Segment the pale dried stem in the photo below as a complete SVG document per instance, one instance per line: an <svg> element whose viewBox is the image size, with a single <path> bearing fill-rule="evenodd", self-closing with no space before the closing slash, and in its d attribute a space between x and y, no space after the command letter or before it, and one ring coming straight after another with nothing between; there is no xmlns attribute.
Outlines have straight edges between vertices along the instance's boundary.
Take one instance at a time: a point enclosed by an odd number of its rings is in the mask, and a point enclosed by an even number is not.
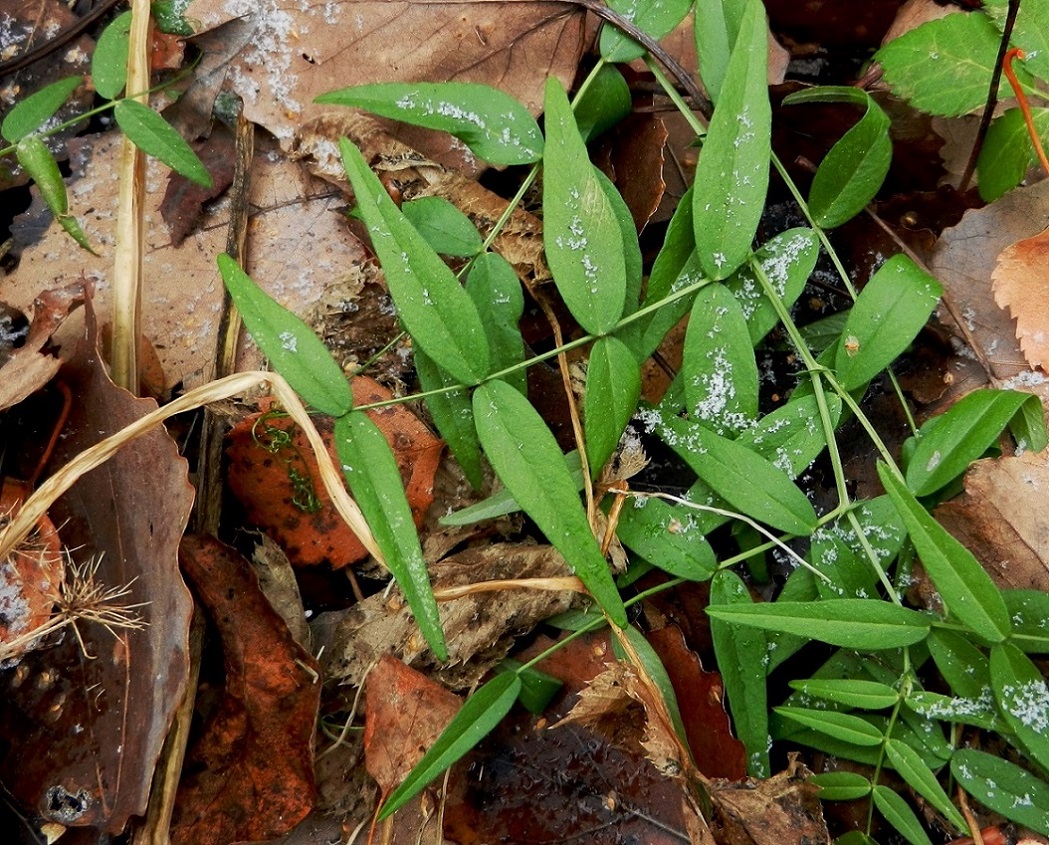
<svg viewBox="0 0 1049 845"><path fill-rule="evenodd" d="M572 576L560 577L509 579L496 579L459 586L434 589L434 596L437 601L448 601L479 593L511 589L526 589L550 592L558 592L569 591L587 594L587 588L579 578Z"/></svg>

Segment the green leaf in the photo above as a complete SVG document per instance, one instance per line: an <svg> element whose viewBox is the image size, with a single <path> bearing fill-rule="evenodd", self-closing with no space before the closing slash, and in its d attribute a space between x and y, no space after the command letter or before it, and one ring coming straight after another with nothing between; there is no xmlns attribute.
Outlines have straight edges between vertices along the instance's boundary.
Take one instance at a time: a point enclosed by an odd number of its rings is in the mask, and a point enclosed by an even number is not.
<svg viewBox="0 0 1049 845"><path fill-rule="evenodd" d="M1029 170L1038 160L1021 109L1009 109L991 123L980 152L977 164L978 186L981 198L987 202L992 202L1020 184ZM1049 109L1035 107L1030 110L1033 121L1044 146L1049 145Z"/></svg>
<svg viewBox="0 0 1049 845"><path fill-rule="evenodd" d="M890 686L878 682L859 679L808 679L789 682L792 688L809 696L830 701L849 707L876 710L887 708L896 704L900 697L898 692Z"/></svg>
<svg viewBox="0 0 1049 845"><path fill-rule="evenodd" d="M707 607L707 614L714 618L726 620L736 624L799 635L841 647L865 651L893 649L915 644L925 639L930 629L930 617L886 602L855 599L837 599L814 602L785 602L765 603L748 606L729 606Z"/></svg>
<svg viewBox="0 0 1049 845"><path fill-rule="evenodd" d="M1023 49L1027 55L1022 64L1042 79L1049 78L1049 7L1042 3L1019 4L1011 36L1012 45ZM1009 0L986 0L983 6L995 21L999 29L1004 29L1004 22L1008 15Z"/></svg>
<svg viewBox="0 0 1049 845"><path fill-rule="evenodd" d="M818 786L820 790L818 796L820 800L839 800L844 801L860 799L870 794L872 786L869 780L859 773L844 771L835 771L813 775L808 778L808 783Z"/></svg>
<svg viewBox="0 0 1049 845"><path fill-rule="evenodd" d="M556 285L568 309L583 328L591 334L602 335L612 330L623 313L626 296L626 269L622 236L614 211L591 163L564 90L556 79L549 78L546 87L546 122L547 142L544 154L544 186L543 201L545 254Z"/></svg>
<svg viewBox="0 0 1049 845"><path fill-rule="evenodd" d="M693 200L694 229L699 261L705 273L715 280L725 279L748 258L765 202L769 176L771 117L767 86L767 30L764 7L758 0L748 0L737 41L727 68L725 81L698 162Z"/></svg>
<svg viewBox="0 0 1049 845"><path fill-rule="evenodd" d="M1049 653L1049 596L1041 590L1012 589L1003 591L1003 597L1006 603L1012 625L1011 642L1026 653Z"/></svg>
<svg viewBox="0 0 1049 845"><path fill-rule="evenodd" d="M354 86L326 93L316 98L315 102L360 108L380 116L419 126L448 132L463 141L475 155L493 164L505 165L526 164L538 161L543 151L543 139L535 120L525 107L503 91L484 84L452 82L426 83L393 82Z"/></svg>
<svg viewBox="0 0 1049 845"><path fill-rule="evenodd" d="M886 755L892 766L910 787L927 801L961 832L968 829L965 819L953 804L939 783L935 775L926 765L918 753L906 743L894 738L889 738L885 746Z"/></svg>
<svg viewBox="0 0 1049 845"><path fill-rule="evenodd" d="M613 622L622 628L627 624L626 612L606 562L591 531L575 485L553 436L531 404L514 387L497 380L484 383L476 389L473 397L475 422L480 441L496 473L520 505L563 556Z"/></svg>
<svg viewBox="0 0 1049 845"><path fill-rule="evenodd" d="M869 747L880 745L884 739L881 730L859 716L835 711L784 706L774 708L774 712L818 732L847 743L860 746Z"/></svg>
<svg viewBox="0 0 1049 845"><path fill-rule="evenodd" d="M960 785L974 798L986 807L1012 821L1030 828L1044 835L1049 835L1049 785L1031 773L998 756L972 749L961 749L954 754L951 761L951 772Z"/></svg>
<svg viewBox="0 0 1049 845"><path fill-rule="evenodd" d="M471 267L465 288L476 308L488 340L492 372L497 372L521 364L525 357L525 349L519 326L524 309L524 298L519 280L512 266L501 256L495 253L484 253L476 258ZM527 374L524 368L500 376L523 394L527 395Z"/></svg>
<svg viewBox="0 0 1049 845"><path fill-rule="evenodd" d="M705 538L699 522L700 512L681 506L674 506L658 499L636 499L632 505L628 504L621 512L616 534L624 545L637 555L673 576L695 581L707 581L715 571L717 562L714 552Z"/></svg>
<svg viewBox="0 0 1049 845"><path fill-rule="evenodd" d="M641 388L640 368L635 357L623 342L610 336L597 339L592 348L588 366L583 410L585 440L592 475L596 477L615 450L626 426L637 407Z"/></svg>
<svg viewBox="0 0 1049 845"><path fill-rule="evenodd" d="M8 112L0 126L0 133L8 142L15 144L37 130L59 110L73 92L82 84L83 80L81 76L65 77L35 92L19 102Z"/></svg>
<svg viewBox="0 0 1049 845"><path fill-rule="evenodd" d="M521 681L515 673L506 672L497 675L481 687L471 696L408 776L390 795L379 814L379 820L387 818L468 752L485 736L493 730L512 707L521 692Z"/></svg>
<svg viewBox="0 0 1049 845"><path fill-rule="evenodd" d="M145 153L159 160L181 175L205 187L212 187L212 179L207 169L179 133L156 112L147 106L133 100L123 99L114 106L114 116L123 133Z"/></svg>
<svg viewBox="0 0 1049 845"><path fill-rule="evenodd" d="M818 102L849 102L865 107L864 115L835 144L821 162L814 177L809 196L809 210L816 224L823 228L834 228L848 221L861 212L877 193L887 175L892 156L892 145L889 135L889 118L868 93L852 86L828 86L799 91L784 98L784 105Z"/></svg>
<svg viewBox="0 0 1049 845"><path fill-rule="evenodd" d="M889 787L880 784L874 786L872 794L874 805L888 822L912 845L933 845L917 816L904 799Z"/></svg>
<svg viewBox="0 0 1049 845"><path fill-rule="evenodd" d="M219 254L217 263L224 282L241 315L246 327L274 368L308 404L325 414L338 417L349 411L353 403L351 391L345 375L323 343L304 322L261 290L229 255Z"/></svg>
<svg viewBox="0 0 1049 845"><path fill-rule="evenodd" d="M848 317L836 355L835 368L842 386L850 391L861 387L889 365L904 351L928 320L942 292L940 284L904 255L900 254L888 259L876 272L861 292Z"/></svg>
<svg viewBox="0 0 1049 845"><path fill-rule="evenodd" d="M975 633L989 642L1001 642L1010 632L1009 616L1000 592L974 555L935 521L888 466L879 460L877 467L879 478L904 522L911 540L927 572L949 613Z"/></svg>
<svg viewBox="0 0 1049 845"><path fill-rule="evenodd" d="M480 450L473 419L472 405L468 391L461 387L453 391L430 394L425 397L425 403L441 436L446 442L467 479L476 491L483 486L483 473ZM422 349L414 350L414 361L421 388L425 393L458 384L456 380L442 370Z"/></svg>
<svg viewBox="0 0 1049 845"><path fill-rule="evenodd" d="M1041 672L1028 657L1012 644L1004 643L993 646L990 655L990 670L992 686L1001 714L1025 752L1044 769L1049 768L1049 688Z"/></svg>
<svg viewBox="0 0 1049 845"><path fill-rule="evenodd" d="M687 747L687 737L675 691L669 675L658 654L641 632L631 625L624 629L626 637L640 661L641 668L658 690L668 711L673 728L685 747ZM625 651L617 638L613 638L612 642L615 655L620 660L628 659Z"/></svg>
<svg viewBox="0 0 1049 845"><path fill-rule="evenodd" d="M158 29L163 33L182 36L187 38L195 34L195 30L183 14L188 4L183 0L156 0L151 5L151 13Z"/></svg>
<svg viewBox="0 0 1049 845"><path fill-rule="evenodd" d="M368 523L391 572L404 593L422 633L437 658L442 661L447 659L447 651L439 613L437 608L410 507L407 501L396 459L385 436L364 412L355 411L336 418L334 432L336 448L346 481Z"/></svg>
<svg viewBox="0 0 1049 845"><path fill-rule="evenodd" d="M534 714L541 714L547 707L563 686L562 681L555 677L534 667L525 667L520 662L510 658L503 658L495 668L499 672L509 672L516 673L521 683L521 688L517 700L530 712Z"/></svg>
<svg viewBox="0 0 1049 845"><path fill-rule="evenodd" d="M476 255L483 245L483 239L468 217L447 199L437 196L428 196L402 203L401 210L405 217L436 252L444 255L467 258Z"/></svg>
<svg viewBox="0 0 1049 845"><path fill-rule="evenodd" d="M606 64L602 66L583 93L575 105L574 112L580 135L588 142L596 138L626 118L631 112L633 104L629 86L619 69L613 65Z"/></svg>
<svg viewBox="0 0 1049 845"><path fill-rule="evenodd" d="M684 19L692 4L692 0L609 0L608 6L657 41L671 32ZM646 49L616 27L606 24L602 30L599 42L600 53L607 62L629 62L642 57Z"/></svg>
<svg viewBox="0 0 1049 845"><path fill-rule="evenodd" d="M991 691L991 683L988 657L967 638L956 632L944 629L934 629L927 642L930 653L937 668L955 695L974 700L989 698Z"/></svg>
<svg viewBox="0 0 1049 845"><path fill-rule="evenodd" d="M643 284L643 262L638 235L630 209L610 179L601 171L595 168L594 172L608 200L619 227L624 253L624 262L626 277L623 317L630 315L638 310ZM615 335L629 347L639 363L644 363L645 357L640 354L642 335L642 326L640 322L634 321L617 329Z"/></svg>
<svg viewBox="0 0 1049 845"><path fill-rule="evenodd" d="M1006 729L999 718L988 686L988 696L977 699L962 697L953 697L921 690L912 692L908 697L907 704L917 713L929 719L977 727L1001 733Z"/></svg>
<svg viewBox="0 0 1049 845"><path fill-rule="evenodd" d="M819 254L819 242L815 232L807 228L794 228L785 231L772 238L756 251L754 256L785 307L789 309L801 294L809 277L813 271ZM757 345L779 321L775 307L766 295L753 267L748 261L724 282L741 304L753 345Z"/></svg>
<svg viewBox="0 0 1049 845"><path fill-rule="evenodd" d="M102 97L109 100L116 99L125 87L129 46L129 35L132 22L132 12L128 11L116 17L103 31L97 40L92 58L92 79L96 92ZM142 92L129 92L137 94Z"/></svg>
<svg viewBox="0 0 1049 845"><path fill-rule="evenodd" d="M697 293L691 312L682 351L682 372L688 413L696 420L723 435L734 435L750 426L758 415L758 370L744 309L725 285L714 283L703 288Z"/></svg>
<svg viewBox="0 0 1049 845"><path fill-rule="evenodd" d="M693 28L700 74L705 88L713 102L717 103L727 70L732 50L738 36L747 0L696 0L695 7L696 23Z"/></svg>
<svg viewBox="0 0 1049 845"><path fill-rule="evenodd" d="M62 227L83 248L93 252L75 217L68 214L68 199L65 185L57 162L45 143L37 135L27 135L18 142L15 148L16 159L28 175L36 184L46 204Z"/></svg>
<svg viewBox="0 0 1049 845"><path fill-rule="evenodd" d="M834 845L878 845L877 841L861 830L850 830L838 837L834 841Z"/></svg>
<svg viewBox="0 0 1049 845"><path fill-rule="evenodd" d="M937 418L934 426L926 434L927 424L919 434L917 446L908 463L906 474L907 485L916 496L927 496L944 487L963 473L971 463L979 458L994 444L1024 404L1029 403L1041 413L1041 405L1037 396L1019 391L982 389L970 393Z"/></svg>
<svg viewBox="0 0 1049 845"><path fill-rule="evenodd" d="M746 748L748 776L759 778L770 778L768 711L766 688L766 665L768 661L768 642L764 631L754 628L739 628L718 619L711 619L710 626L718 667L721 673L736 736ZM752 601L747 587L739 576L728 570L721 570L712 577L709 602L713 605L750 605Z"/></svg>
<svg viewBox="0 0 1049 845"><path fill-rule="evenodd" d="M753 518L786 532L807 537L817 526L817 517L809 500L783 472L766 459L749 448L700 427L694 430L696 445L690 463L700 477L735 509Z"/></svg>
<svg viewBox="0 0 1049 845"><path fill-rule="evenodd" d="M826 449L826 441L815 396L796 397L765 416L739 435L734 442L747 446L764 457L791 478L796 478ZM841 401L836 395L828 394L826 398L832 426L836 426L841 414Z"/></svg>
<svg viewBox="0 0 1049 845"><path fill-rule="evenodd" d="M926 23L891 41L874 55L883 68L884 77L895 93L922 111L944 116L959 116L983 107L997 60L1000 34L986 15L975 12L967 14L956 14ZM1008 98L1012 93L1003 75L999 92L999 99Z"/></svg>
<svg viewBox="0 0 1049 845"><path fill-rule="evenodd" d="M452 272L398 209L357 149L349 140L342 138L340 145L345 168L353 187L360 211L367 226L401 320L413 339L440 367L462 383L471 384L478 382L489 373L488 343L477 309Z"/></svg>

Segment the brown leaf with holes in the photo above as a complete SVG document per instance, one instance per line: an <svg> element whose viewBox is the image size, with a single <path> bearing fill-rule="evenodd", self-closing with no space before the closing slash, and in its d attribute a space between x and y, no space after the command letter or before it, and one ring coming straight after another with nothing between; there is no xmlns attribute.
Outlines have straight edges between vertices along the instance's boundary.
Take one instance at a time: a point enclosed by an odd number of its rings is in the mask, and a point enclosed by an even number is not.
<svg viewBox="0 0 1049 845"><path fill-rule="evenodd" d="M1017 241L1001 252L993 275L993 289L995 300L1001 308L1007 308L1016 322L1015 333L1026 360L1033 366L1049 371L1049 313L1045 306L1049 298L1049 227L1036 235Z"/></svg>
<svg viewBox="0 0 1049 845"><path fill-rule="evenodd" d="M384 797L401 783L454 717L461 705L460 699L444 687L389 655L384 655L368 675L366 683L366 725L364 739L367 770L379 785Z"/></svg>
<svg viewBox="0 0 1049 845"><path fill-rule="evenodd" d="M188 536L182 542L179 560L221 637L225 664L225 690L196 744L188 752L175 805L171 834L172 845L226 845L232 841L270 839L291 829L308 814L316 798L312 746L321 690L317 662L294 639L280 615L268 603L248 562L232 549L212 537Z"/></svg>
<svg viewBox="0 0 1049 845"><path fill-rule="evenodd" d="M49 515L60 528L62 542L79 566L97 562L96 580L107 588L129 587L120 604L133 604L145 626L131 630L78 622L79 638L68 633L52 648L27 654L19 667L0 678L0 733L5 741L0 776L9 790L44 819L67 825L93 826L113 834L121 833L131 816L144 814L156 761L185 687L188 671L188 632L193 603L177 569L177 546L193 503L186 462L164 428L157 428L125 446L104 465L83 477L52 508ZM89 302L86 307L87 336L60 375L76 399L51 465L62 466L81 451L157 408L153 400L136 398L111 383L98 353L97 328Z"/></svg>
<svg viewBox="0 0 1049 845"><path fill-rule="evenodd" d="M320 482L317 463L302 432L289 418L263 413L252 415L234 427L228 437L229 472L227 478L231 489L246 508L251 522L261 528L281 546L295 566L329 563L338 569L367 557L367 551L336 511ZM436 438L409 410L398 404L367 412L392 447L417 527L433 501L433 482L444 442ZM356 377L352 383L355 406L393 399L391 392L368 377ZM316 417L315 423L338 466L332 433L335 422L329 417Z"/></svg>

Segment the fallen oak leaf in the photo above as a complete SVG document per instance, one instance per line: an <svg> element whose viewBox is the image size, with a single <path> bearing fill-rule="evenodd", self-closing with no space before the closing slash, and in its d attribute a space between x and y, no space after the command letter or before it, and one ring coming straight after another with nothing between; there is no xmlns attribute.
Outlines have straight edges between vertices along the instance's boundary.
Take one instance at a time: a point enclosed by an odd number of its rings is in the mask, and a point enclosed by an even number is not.
<svg viewBox="0 0 1049 845"><path fill-rule="evenodd" d="M171 826L172 845L225 845L230 841L271 839L290 830L312 810L316 795L312 745L321 691L317 661L296 642L280 615L268 603L249 564L234 550L209 536L184 537L179 560L222 637L226 680L224 695L196 744L188 751Z"/></svg>
<svg viewBox="0 0 1049 845"><path fill-rule="evenodd" d="M1033 366L1049 371L1049 316L1044 305L1049 297L1049 227L1034 236L1022 239L1005 248L999 255L996 267L992 275L995 301L1003 309L1007 308L1016 322L1016 335L1025 358Z"/></svg>

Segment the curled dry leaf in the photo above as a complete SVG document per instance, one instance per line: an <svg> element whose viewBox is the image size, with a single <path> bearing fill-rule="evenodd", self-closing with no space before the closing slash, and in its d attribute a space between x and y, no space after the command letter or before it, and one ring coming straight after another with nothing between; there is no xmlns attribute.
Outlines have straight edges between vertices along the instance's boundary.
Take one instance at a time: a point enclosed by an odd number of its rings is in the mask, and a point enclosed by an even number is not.
<svg viewBox="0 0 1049 845"><path fill-rule="evenodd" d="M196 744L188 752L172 821L172 845L224 845L237 840L265 841L288 831L308 814L315 800L312 742L320 699L321 684L316 660L295 641L280 615L269 605L248 563L236 552L212 537L184 537L179 555L182 566L220 634L224 655L226 680L224 694Z"/></svg>
<svg viewBox="0 0 1049 845"><path fill-rule="evenodd" d="M1049 299L1049 227L1034 236L1017 241L1002 251L993 274L993 288L995 300L1001 308L1007 308L1016 322L1016 336L1025 357L1032 367L1039 367L1044 371L1049 371L1049 313L1044 305Z"/></svg>
<svg viewBox="0 0 1049 845"><path fill-rule="evenodd" d="M334 508L328 495L319 482L317 463L302 432L287 418L264 413L250 416L233 428L228 437L229 472L228 477L230 488L247 509L250 520L274 539L296 565L312 565L326 562L337 568L365 559L367 551ZM396 457L416 525L420 525L433 499L433 480L444 445L404 405L393 405L367 412L387 438ZM368 377L356 377L352 383L355 406L393 399L392 393ZM337 461L332 434L334 423L330 417L316 417L316 423L333 458Z"/></svg>

